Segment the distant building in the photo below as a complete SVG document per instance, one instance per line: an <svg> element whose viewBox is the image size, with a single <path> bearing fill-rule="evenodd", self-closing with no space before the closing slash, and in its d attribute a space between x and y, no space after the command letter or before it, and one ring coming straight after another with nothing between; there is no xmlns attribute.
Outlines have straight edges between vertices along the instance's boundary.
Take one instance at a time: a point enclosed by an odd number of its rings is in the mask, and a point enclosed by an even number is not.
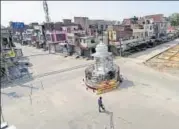
<svg viewBox="0 0 179 129"><path fill-rule="evenodd" d="M108 26L116 24L118 24L118 22L114 21L102 20L94 19L90 19L87 17L74 17L74 22L81 25L82 29L85 30L87 35L91 35L95 36L96 34L100 34L98 35L102 34L102 31L106 31L108 27Z"/></svg>
<svg viewBox="0 0 179 129"><path fill-rule="evenodd" d="M99 42L96 38L95 36L84 36L86 37L81 37L79 38L80 46L80 51L79 52L80 56L89 57L91 57L91 54L95 53L95 48L96 46Z"/></svg>
<svg viewBox="0 0 179 129"><path fill-rule="evenodd" d="M95 26L97 30L102 30L100 29L107 30L108 26L116 24L112 21L102 20L89 20L89 25L91 26Z"/></svg>
<svg viewBox="0 0 179 129"><path fill-rule="evenodd" d="M122 24L123 25L128 25L128 26L132 24L133 24L131 19L129 18L127 19L123 19Z"/></svg>
<svg viewBox="0 0 179 129"><path fill-rule="evenodd" d="M166 35L167 31L167 25L168 23L163 14L157 14L153 15L149 15L145 16L144 17L145 20L150 20L154 26L154 34L158 37L160 37L162 35Z"/></svg>
<svg viewBox="0 0 179 129"><path fill-rule="evenodd" d="M71 19L63 19L63 23L65 24L69 24L73 22L72 21Z"/></svg>
<svg viewBox="0 0 179 129"><path fill-rule="evenodd" d="M136 38L142 38L154 36L159 37L162 35L165 35L167 31L167 25L168 23L166 19L163 14L157 14L153 15L149 15L142 17L137 17L134 21L134 18L132 18L124 19L122 23L123 25L127 25L131 27L132 30L133 28L133 36Z"/></svg>
<svg viewBox="0 0 179 129"><path fill-rule="evenodd" d="M132 37L133 31L129 25L113 25L108 27L109 35L109 39L115 42L120 40L121 39L130 39L128 38ZM111 33L113 33L112 35L111 37Z"/></svg>
<svg viewBox="0 0 179 129"><path fill-rule="evenodd" d="M141 23L143 24L136 24L132 26L133 32L134 39L135 38L145 38L154 36L155 32L154 34L155 30L154 32L154 25L152 20L148 20L144 19L145 20Z"/></svg>
<svg viewBox="0 0 179 129"><path fill-rule="evenodd" d="M82 27L80 28L86 31L88 31L89 27L89 18L87 17L74 17L74 23L78 24Z"/></svg>

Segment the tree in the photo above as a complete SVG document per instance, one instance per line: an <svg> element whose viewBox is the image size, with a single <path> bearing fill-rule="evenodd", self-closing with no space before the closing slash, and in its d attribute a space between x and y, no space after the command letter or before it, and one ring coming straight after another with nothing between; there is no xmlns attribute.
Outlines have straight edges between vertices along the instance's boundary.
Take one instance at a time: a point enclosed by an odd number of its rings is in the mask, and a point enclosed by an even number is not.
<svg viewBox="0 0 179 129"><path fill-rule="evenodd" d="M138 17L134 16L135 17L130 18L133 24L136 24L138 20Z"/></svg>
<svg viewBox="0 0 179 129"><path fill-rule="evenodd" d="M174 13L169 17L171 25L174 26L179 26L179 13Z"/></svg>

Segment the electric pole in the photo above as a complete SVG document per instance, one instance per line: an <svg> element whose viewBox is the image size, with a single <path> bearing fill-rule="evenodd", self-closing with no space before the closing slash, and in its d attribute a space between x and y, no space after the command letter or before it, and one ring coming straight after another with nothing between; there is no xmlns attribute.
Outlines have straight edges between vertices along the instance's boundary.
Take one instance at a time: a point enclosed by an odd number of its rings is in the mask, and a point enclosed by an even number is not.
<svg viewBox="0 0 179 129"><path fill-rule="evenodd" d="M48 5L46 0L43 0L43 7L45 15L46 22L49 23L50 22L50 18L48 9Z"/></svg>
<svg viewBox="0 0 179 129"><path fill-rule="evenodd" d="M45 15L45 21L47 24L47 26L50 22L50 18L49 14L48 5L46 0L43 0L43 7ZM44 45L46 51L47 45L46 35L45 31L46 33L45 23L42 27L42 32L43 30L42 34L43 32L44 41L45 47Z"/></svg>

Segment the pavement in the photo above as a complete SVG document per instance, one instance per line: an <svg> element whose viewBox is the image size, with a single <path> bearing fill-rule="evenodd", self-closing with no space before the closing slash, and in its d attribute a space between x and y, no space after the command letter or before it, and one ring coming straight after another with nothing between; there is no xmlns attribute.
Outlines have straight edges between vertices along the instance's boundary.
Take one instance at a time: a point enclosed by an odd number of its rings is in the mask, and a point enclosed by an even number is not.
<svg viewBox="0 0 179 129"><path fill-rule="evenodd" d="M145 53L142 53L135 57L123 58L119 58L115 60L115 63L119 65L125 81L120 85L119 89L113 91L108 93L102 94L104 105L108 112L104 113L99 113L98 111L97 100L99 96L91 92L87 91L82 81L84 77L84 71L85 67L56 74L52 74L49 76L44 76L40 78L34 78L34 80L12 87L1 90L2 108L2 112L5 120L9 123L17 126L18 129L48 129L50 128L57 129L61 128L66 129L104 129L105 127L108 129L112 126L117 129L178 129L179 125L179 78L167 73L157 71L144 65L143 62L150 56L154 56L151 53L152 50L145 50L146 54L146 58L137 58L145 55ZM63 69L65 67L72 67L78 65L83 65L92 63L94 61L78 60L71 58L66 58L55 55L43 55L39 56L30 56L29 58L33 63L32 69L36 70L36 75L43 74L50 71ZM23 49L26 55L38 54L43 54L43 51L23 46ZM162 50L163 44L155 51Z"/></svg>
<svg viewBox="0 0 179 129"><path fill-rule="evenodd" d="M178 44L179 44L179 39L176 39L176 40L165 43L157 46L153 48L150 48L144 51L139 52L131 55L131 56L128 57L130 58L134 58L140 62L144 62L150 58L162 52L163 52L168 49Z"/></svg>

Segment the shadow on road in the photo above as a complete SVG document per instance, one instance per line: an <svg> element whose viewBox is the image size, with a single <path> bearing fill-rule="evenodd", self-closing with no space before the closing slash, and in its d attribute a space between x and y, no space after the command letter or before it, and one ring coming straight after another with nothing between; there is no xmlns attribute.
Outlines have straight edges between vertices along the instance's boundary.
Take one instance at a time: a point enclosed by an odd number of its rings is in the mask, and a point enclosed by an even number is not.
<svg viewBox="0 0 179 129"><path fill-rule="evenodd" d="M121 84L120 84L119 88L122 89L126 89L134 86L134 83L131 81L126 79L125 78Z"/></svg>
<svg viewBox="0 0 179 129"><path fill-rule="evenodd" d="M9 81L7 81L1 82L1 89L5 89L5 88L18 86L25 87L30 87L28 85L24 85L24 84L33 80L34 80L34 79L30 73L29 75L28 75L25 77L20 78Z"/></svg>
<svg viewBox="0 0 179 129"><path fill-rule="evenodd" d="M106 110L102 112L110 116L110 122L109 120L110 129L114 129L114 125L113 116L113 112Z"/></svg>
<svg viewBox="0 0 179 129"><path fill-rule="evenodd" d="M2 95L5 95L9 97L18 98L19 98L23 96L19 95L15 92L5 93L1 92Z"/></svg>

